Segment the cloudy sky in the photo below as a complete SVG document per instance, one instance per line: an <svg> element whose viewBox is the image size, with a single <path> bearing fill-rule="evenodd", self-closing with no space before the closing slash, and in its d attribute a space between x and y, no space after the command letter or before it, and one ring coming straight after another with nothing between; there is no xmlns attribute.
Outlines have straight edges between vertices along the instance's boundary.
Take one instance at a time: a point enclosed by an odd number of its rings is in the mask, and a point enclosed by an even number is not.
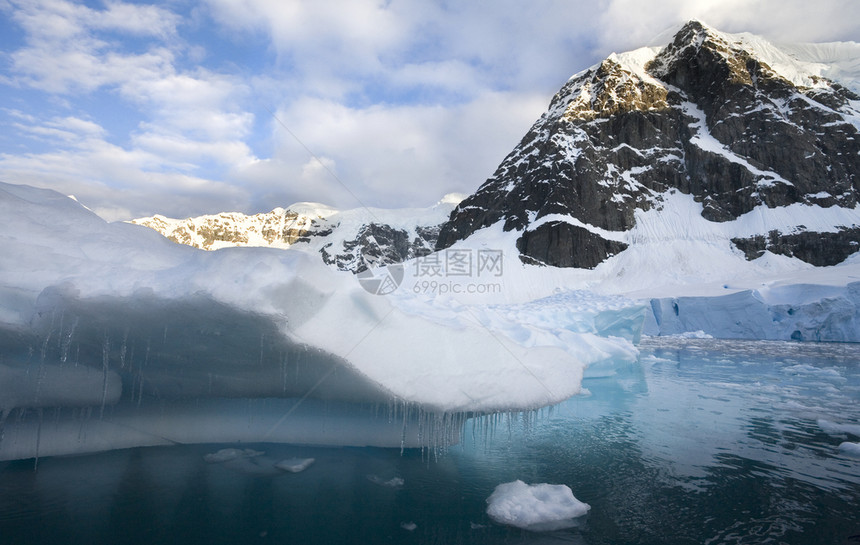
<svg viewBox="0 0 860 545"><path fill-rule="evenodd" d="M609 55L648 44L657 35L694 17L727 32L752 31L779 41L860 41L860 3L855 0L707 0L429 1L169 0L158 3L112 1L0 0L0 181L47 187L72 195L110 221L160 213L177 218L223 211L260 212L299 201L316 201L344 208L430 206L448 192L474 192L520 139L568 77Z"/></svg>

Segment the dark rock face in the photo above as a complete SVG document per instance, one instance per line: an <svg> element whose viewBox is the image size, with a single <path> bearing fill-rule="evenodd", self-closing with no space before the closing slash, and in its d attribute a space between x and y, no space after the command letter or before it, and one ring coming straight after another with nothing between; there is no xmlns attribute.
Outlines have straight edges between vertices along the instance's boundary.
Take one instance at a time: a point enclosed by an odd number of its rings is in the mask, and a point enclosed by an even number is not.
<svg viewBox="0 0 860 545"><path fill-rule="evenodd" d="M795 257L816 266L832 266L844 261L847 257L860 250L860 228L846 228L839 232L805 232L790 234L783 234L776 230L772 231L766 236L760 236L744 239L732 239L733 243L746 255L747 259L754 259L760 257L765 250L778 254Z"/></svg>
<svg viewBox="0 0 860 545"><path fill-rule="evenodd" d="M562 222L548 222L534 229L524 232L517 242L517 246L523 261L560 267L593 268L593 263L597 263L626 249L627 245L621 242L604 239L581 227Z"/></svg>
<svg viewBox="0 0 860 545"><path fill-rule="evenodd" d="M613 56L596 67L572 78L554 97L549 108L477 192L459 204L439 233L436 248L443 249L485 227L502 222L504 231L521 231L517 246L525 260L557 266L590 268L625 248L623 243L601 237L598 230L623 232L635 226L635 211L661 207L662 194L674 189L691 196L703 205L702 217L713 222L731 221L759 206L780 207L795 203L854 208L860 188L860 136L845 114L859 97L839 85L819 78L815 87L797 87L740 45L694 21L677 33L674 41L637 69ZM767 249L819 264L843 260L857 238L857 230L847 229L839 236L846 241L838 245L809 244L819 233L783 235ZM760 242L740 242L750 260L759 253ZM550 215L562 216L555 222L538 221Z"/></svg>
<svg viewBox="0 0 860 545"><path fill-rule="evenodd" d="M439 227L420 227L416 229L417 235L412 239L407 231L383 224L369 223L361 228L356 238L343 242L340 253L330 253L336 250L333 243L326 244L320 251L324 262L328 265L334 265L339 269L359 273L365 271L370 267L402 262L406 260L427 255L433 251Z"/></svg>

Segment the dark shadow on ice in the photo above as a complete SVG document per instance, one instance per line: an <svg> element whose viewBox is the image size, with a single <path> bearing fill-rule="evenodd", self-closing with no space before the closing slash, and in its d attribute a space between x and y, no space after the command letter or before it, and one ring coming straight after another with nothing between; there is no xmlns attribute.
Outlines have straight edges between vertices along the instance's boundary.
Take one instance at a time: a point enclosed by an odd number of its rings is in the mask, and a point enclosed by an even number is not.
<svg viewBox="0 0 860 545"><path fill-rule="evenodd" d="M436 446L456 443L463 419L441 414L442 429L437 435L426 430L437 428L436 417L396 400L386 389L365 377L344 359L291 340L284 333L291 326L271 316L239 310L201 294L177 299L160 298L145 290L128 297L78 297L72 289L52 288L40 294L29 330L0 329L0 460L92 452L128 447L210 442L289 442L306 444L397 447Z"/></svg>
<svg viewBox="0 0 860 545"><path fill-rule="evenodd" d="M18 335L25 345L0 347L0 353L24 355L31 362L36 358L48 363L84 365L100 370L106 368L122 376L123 400L137 401L141 398L182 399L209 397L294 397L306 395L313 387L312 398L378 402L385 392L352 368L342 359L318 349L295 343L286 338L280 328L289 324L279 324L271 317L239 310L200 294L180 299L161 299L146 290L129 297L100 297L81 299L66 290L52 287L38 297L32 335Z"/></svg>

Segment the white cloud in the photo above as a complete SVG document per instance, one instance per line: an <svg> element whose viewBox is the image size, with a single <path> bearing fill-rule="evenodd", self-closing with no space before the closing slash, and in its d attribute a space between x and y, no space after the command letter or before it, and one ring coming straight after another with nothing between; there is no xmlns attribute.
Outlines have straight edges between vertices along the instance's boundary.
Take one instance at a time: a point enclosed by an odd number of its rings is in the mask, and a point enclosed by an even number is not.
<svg viewBox="0 0 860 545"><path fill-rule="evenodd" d="M103 88L127 100L138 112L137 130L128 135L111 135L95 121L73 116L53 116L45 122L30 113L17 115L13 126L26 136L55 144L51 152L4 155L0 161L6 179L25 180L42 186L53 183L67 193L74 193L93 208L147 214L169 208L180 211L174 204L191 201L175 195L195 194L197 212L205 212L197 203L236 198L240 194L245 204L248 195L224 183L199 177L200 171L219 164L221 169L251 164L256 159L244 140L249 134L255 117L238 106L249 87L233 76L220 74L197 67L185 71L178 65L183 45L177 37L178 16L160 7L109 2L100 10L61 0L40 0L36 2L11 3L11 16L26 32L25 44L10 54L11 72L5 79L19 87L38 89L60 98L73 110L78 98ZM117 36L146 36L143 52L128 51ZM108 203L107 195L121 199L124 205Z"/></svg>
<svg viewBox="0 0 860 545"><path fill-rule="evenodd" d="M637 47L648 42L660 32L693 19L697 19L725 32L749 32L762 35L777 42L810 42L852 40L860 40L860 3L853 0L821 0L817 2L801 0L664 0L657 2L643 2L635 0L611 0L600 20L602 46L625 50Z"/></svg>
<svg viewBox="0 0 860 545"><path fill-rule="evenodd" d="M261 211L305 199L343 207L429 205L449 191L470 192L487 178L545 108L554 92L573 74L609 54L642 46L663 30L697 17L726 32L751 31L784 41L859 39L860 3L850 0L799 1L683 0L641 1L499 0L493 3L350 0L322 2L291 0L209 0L200 8L178 3L150 5L109 1L95 7L63 0L0 1L0 9L25 32L23 41L5 55L9 63L0 85L46 93L48 105L28 107L24 98L2 110L14 135L39 141L35 151L0 154L4 179L57 188L112 217L161 213L180 216L224 210ZM124 134L110 134L114 126L87 98L105 92L131 110ZM254 44L252 70L229 55L249 43ZM273 109L287 130L261 110Z"/></svg>
<svg viewBox="0 0 860 545"><path fill-rule="evenodd" d="M547 99L539 95L525 95L510 93L485 93L473 101L453 107L427 105L373 106L365 108L351 108L332 100L305 98L277 112L277 117L286 127L273 120L272 124L277 152L272 160L279 168L257 163L236 173L247 185L263 187L278 186L278 191L262 190L271 199L268 208L303 200L315 200L342 207L377 206L428 206L449 192L475 189L495 168L507 152L516 144L547 104ZM309 154L308 150L323 161L327 171Z"/></svg>
<svg viewBox="0 0 860 545"><path fill-rule="evenodd" d="M75 143L86 139L102 137L105 133L104 128L94 122L73 117L55 118L41 124L31 116L25 116L26 123L16 123L12 125L21 131L42 139L57 139L66 143Z"/></svg>

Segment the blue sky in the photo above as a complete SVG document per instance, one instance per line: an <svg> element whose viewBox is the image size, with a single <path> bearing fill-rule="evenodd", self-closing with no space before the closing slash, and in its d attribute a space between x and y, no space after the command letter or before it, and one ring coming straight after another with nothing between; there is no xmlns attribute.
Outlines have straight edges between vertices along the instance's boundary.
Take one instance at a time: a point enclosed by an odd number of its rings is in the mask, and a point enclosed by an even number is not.
<svg viewBox="0 0 860 545"><path fill-rule="evenodd" d="M778 41L860 41L860 3L853 0L807 1L663 0L407 2L401 1L173 0L157 3L112 1L0 0L0 180L50 188L71 195L110 221L161 213L176 218L223 211L261 212L300 201L314 201L344 208L430 206L448 192L472 192L487 178L528 129L567 78L610 54L646 45L659 33L694 17L727 32L752 31Z"/></svg>

